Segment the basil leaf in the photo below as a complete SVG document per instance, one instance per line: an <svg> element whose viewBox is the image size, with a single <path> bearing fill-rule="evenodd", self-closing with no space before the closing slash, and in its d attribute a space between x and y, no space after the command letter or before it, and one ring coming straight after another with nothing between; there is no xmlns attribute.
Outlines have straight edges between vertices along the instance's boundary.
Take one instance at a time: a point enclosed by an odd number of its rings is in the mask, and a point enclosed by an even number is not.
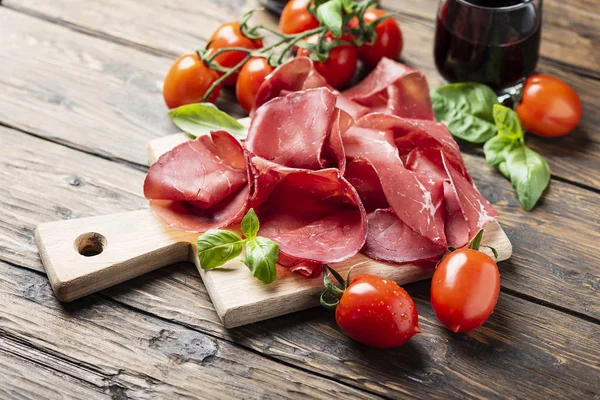
<svg viewBox="0 0 600 400"><path fill-rule="evenodd" d="M317 17L329 30L335 38L339 38L342 36L342 32L343 20L341 12L342 12L342 5L340 0L332 0L320 5L317 9Z"/></svg>
<svg viewBox="0 0 600 400"><path fill-rule="evenodd" d="M251 207L242 220L241 225L241 230L243 234L247 239L251 239L255 238L260 228L260 224L257 216L254 210Z"/></svg>
<svg viewBox="0 0 600 400"><path fill-rule="evenodd" d="M509 108L499 104L495 104L493 107L493 114L495 123L498 130L498 135L508 138L512 140L517 140L523 137L523 132L519 118L516 112Z"/></svg>
<svg viewBox="0 0 600 400"><path fill-rule="evenodd" d="M498 168L502 175L508 179L510 179L510 173L509 173L506 161L502 161L499 165L498 163Z"/></svg>
<svg viewBox="0 0 600 400"><path fill-rule="evenodd" d="M528 211L533 208L550 182L550 170L546 161L536 152L530 149L524 145L520 145L509 152L506 156L506 169L509 174L512 185L516 191L519 199L524 209Z"/></svg>
<svg viewBox="0 0 600 400"><path fill-rule="evenodd" d="M472 143L483 143L495 135L497 131L493 117L493 106L498 103L495 92L485 85L476 83L456 83L433 89L430 94L436 118L440 122L445 122L451 133L455 136Z"/></svg>
<svg viewBox="0 0 600 400"><path fill-rule="evenodd" d="M169 110L168 114L172 121L176 125L185 132L195 137L208 134L212 131L219 130L224 130L242 140L246 138L247 134L246 130L237 120L210 103L196 103L182 106Z"/></svg>
<svg viewBox="0 0 600 400"><path fill-rule="evenodd" d="M504 161L505 161L505 156L508 151L510 151L515 141L509 138L504 136L496 135L490 139L484 144L483 148L488 165L493 166L497 165Z"/></svg>
<svg viewBox="0 0 600 400"><path fill-rule="evenodd" d="M225 230L209 230L197 238L197 252L201 268L206 270L213 269L222 265L228 261L240 255L242 249L243 239L233 232Z"/></svg>
<svg viewBox="0 0 600 400"><path fill-rule="evenodd" d="M270 239L258 236L245 242L245 254L242 261L246 264L254 276L261 281L266 284L273 282L276 278L276 264L278 260L279 245Z"/></svg>

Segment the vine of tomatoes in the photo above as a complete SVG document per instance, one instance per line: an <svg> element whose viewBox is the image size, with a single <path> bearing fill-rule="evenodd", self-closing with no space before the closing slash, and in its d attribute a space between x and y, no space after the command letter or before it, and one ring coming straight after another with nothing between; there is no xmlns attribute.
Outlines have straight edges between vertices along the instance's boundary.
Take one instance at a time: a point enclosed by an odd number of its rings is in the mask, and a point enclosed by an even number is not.
<svg viewBox="0 0 600 400"><path fill-rule="evenodd" d="M402 48L402 36L399 26L387 13L373 8L378 0L359 2L344 0L292 0L284 7L278 30L260 24L252 26L248 23L254 11L247 12L240 20L223 24L211 35L205 48L182 56L173 64L164 81L163 96L169 108L197 102L215 102L223 86L235 86L237 99L241 106L248 111L252 108L259 87L273 69L295 56L309 56L315 63L315 67L332 87L341 89L348 85L354 74L359 58L366 66L373 67L383 57L398 58ZM268 32L276 41L265 47L263 40Z"/></svg>

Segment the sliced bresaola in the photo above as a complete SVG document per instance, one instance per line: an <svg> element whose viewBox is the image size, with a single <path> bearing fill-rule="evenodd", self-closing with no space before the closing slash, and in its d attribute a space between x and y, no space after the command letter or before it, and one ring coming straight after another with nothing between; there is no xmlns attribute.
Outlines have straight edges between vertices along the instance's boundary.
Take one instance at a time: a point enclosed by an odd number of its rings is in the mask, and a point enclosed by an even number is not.
<svg viewBox="0 0 600 400"><path fill-rule="evenodd" d="M338 94L315 69L312 60L306 57L297 57L283 64L277 68L268 76L260 87L257 93L254 107L250 114L253 118L257 109L267 102L275 98L294 92L322 87L326 87L335 93ZM337 100L337 107L345 111L354 118L357 118L368 113L369 109L357 103L342 95L338 95Z"/></svg>
<svg viewBox="0 0 600 400"><path fill-rule="evenodd" d="M398 218L412 230L430 242L432 247L445 248L447 244L444 229L444 220L442 203L443 199L443 180L427 175L408 170L404 166L394 142L393 135L390 130L377 130L354 125L349 128L343 135L343 139L347 157L360 161L364 159L372 168L371 172L364 164L359 170L352 165L354 161L349 165L345 175L350 182L362 181L364 185L358 185L359 192L371 207L373 203L372 197L375 196L377 202L381 202L381 191L385 196L387 202ZM376 187L378 182L373 182L373 176L377 177L381 187L380 192ZM362 187L370 188L367 194L361 193Z"/></svg>
<svg viewBox="0 0 600 400"><path fill-rule="evenodd" d="M434 121L408 119L387 114L377 113L373 113L362 117L356 121L356 127L367 130L375 130L383 132L390 132L400 155L401 159L405 160L407 155L415 148L427 148L431 147L441 149L445 154L454 167L470 181L472 180L466 169L459 147L445 125Z"/></svg>
<svg viewBox="0 0 600 400"><path fill-rule="evenodd" d="M431 241L411 229L397 217L393 210L389 209L378 209L368 214L368 234L366 242L362 252L369 257L374 259L402 264L411 262L433 260L439 259L446 251L446 247L436 246L432 246Z"/></svg>
<svg viewBox="0 0 600 400"><path fill-rule="evenodd" d="M260 235L270 238L280 245L281 262L293 266L305 262L304 275L310 275L323 264L343 261L355 255L364 244L367 232L366 212L354 188L342 177L337 169L330 168L316 171L284 167L254 155L250 160L253 171L255 191L252 200L252 204L260 220Z"/></svg>
<svg viewBox="0 0 600 400"><path fill-rule="evenodd" d="M350 116L335 107L337 96L330 90L326 88L317 88L290 93L267 102L257 109L249 129L248 136L245 144L247 149L253 154L287 167L309 169L319 169L331 167L338 168L343 172L345 165L345 158L341 135L353 122Z"/></svg>
<svg viewBox="0 0 600 400"><path fill-rule="evenodd" d="M433 120L434 118L427 81L422 73L405 65L387 58L383 58L366 78L356 85L342 93L347 99L360 104L370 109L370 112L383 112L407 118Z"/></svg>
<svg viewBox="0 0 600 400"><path fill-rule="evenodd" d="M150 202L150 206L154 214L170 227L181 230L197 232L203 232L209 229L224 227L242 218L250 195L250 188L245 154L240 142L230 134L224 131L215 131L210 134L181 144L163 155L151 166L144 183L144 195Z"/></svg>
<svg viewBox="0 0 600 400"><path fill-rule="evenodd" d="M476 234L499 215L494 208L475 188L448 160L446 154L438 149L429 148L415 149L407 156L406 168L445 180L444 185L444 205L446 217L446 225L445 230L448 244L455 247L465 246Z"/></svg>

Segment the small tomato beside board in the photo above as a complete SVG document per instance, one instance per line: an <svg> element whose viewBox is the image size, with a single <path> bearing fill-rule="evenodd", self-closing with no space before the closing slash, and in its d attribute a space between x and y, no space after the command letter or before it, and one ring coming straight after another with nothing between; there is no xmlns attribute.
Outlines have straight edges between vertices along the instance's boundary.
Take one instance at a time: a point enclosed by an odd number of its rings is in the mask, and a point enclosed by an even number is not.
<svg viewBox="0 0 600 400"><path fill-rule="evenodd" d="M379 348L390 348L402 345L421 330L418 326L418 312L412 299L404 289L400 287L394 282L379 276L364 274L358 275L345 284L336 272L334 275L345 289L343 290L337 289L337 296L339 300L332 305L336 308L336 321L342 330L350 337L369 346ZM330 293L331 286L326 275L325 285ZM331 308L331 304L324 303L323 295L321 301L324 306Z"/></svg>
<svg viewBox="0 0 600 400"><path fill-rule="evenodd" d="M202 98L211 86L219 77L217 73L206 66L196 53L190 53L182 56L177 59L170 69L164 81L163 92L163 96L166 104L169 108L173 108L188 104L202 102ZM218 96L221 88L217 87L211 94L209 101L214 102Z"/></svg>
<svg viewBox="0 0 600 400"><path fill-rule="evenodd" d="M441 323L455 333L471 331L484 323L492 313L498 300L500 288L500 277L497 265L491 257L484 253L470 248L462 248L454 251L447 255L439 264L433 275L431 286L431 302L434 312Z"/></svg>
<svg viewBox="0 0 600 400"><path fill-rule="evenodd" d="M329 56L327 60L323 62L319 61L314 62L315 69L324 77L328 84L337 89L341 89L347 85L351 80L355 72L358 58L358 53L356 48L351 45L342 45L334 48L329 52ZM318 35L314 35L305 40L312 44L318 44ZM299 56L309 56L308 49L300 48L297 54ZM328 42L335 40L331 34L327 34L324 40Z"/></svg>
<svg viewBox="0 0 600 400"><path fill-rule="evenodd" d="M248 112L253 108L258 90L265 79L274 69L268 62L266 58L262 57L254 57L245 63L241 70L240 70L236 86L236 97L241 106Z"/></svg>
<svg viewBox="0 0 600 400"><path fill-rule="evenodd" d="M239 22L230 22L222 25L212 34L208 41L209 44L208 49L211 53L221 49L234 47L252 50L262 48L262 41L249 39L241 31ZM228 51L217 56L215 60L221 67L228 68L233 68L247 56L247 53L240 51ZM237 78L237 74L233 74L226 79L224 85L235 85Z"/></svg>
<svg viewBox="0 0 600 400"><path fill-rule="evenodd" d="M314 29L319 26L319 21L309 12L308 8L309 0L292 0L287 3L282 12L279 23L279 30L285 34L295 34L304 32L308 30Z"/></svg>
<svg viewBox="0 0 600 400"><path fill-rule="evenodd" d="M397 23L393 18L389 17L381 22L375 27L376 39L373 43L368 43L361 45L358 49L359 58L368 66L372 68L376 66L381 59L385 57L395 60L399 57L403 47L403 38L401 30ZM370 24L382 17L388 15L385 11L378 9L368 9L365 13L363 19L365 23ZM356 17L348 24L351 29L359 26L358 21Z"/></svg>
<svg viewBox="0 0 600 400"><path fill-rule="evenodd" d="M526 80L523 90L522 99L515 109L523 126L527 131L541 136L554 137L566 135L578 125L582 115L582 106L580 98L570 86L558 78L548 75L532 75Z"/></svg>

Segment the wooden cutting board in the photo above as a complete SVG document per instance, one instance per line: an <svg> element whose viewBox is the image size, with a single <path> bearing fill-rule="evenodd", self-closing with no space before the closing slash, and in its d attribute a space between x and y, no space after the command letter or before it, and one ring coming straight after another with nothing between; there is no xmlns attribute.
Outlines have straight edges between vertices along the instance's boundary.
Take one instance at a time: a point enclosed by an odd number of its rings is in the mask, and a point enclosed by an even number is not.
<svg viewBox="0 0 600 400"><path fill-rule="evenodd" d="M230 328L309 308L318 305L318 297L323 288L322 279L311 279L289 272L286 268L278 266L276 282L266 286L252 276L246 266L237 258L217 269L206 272L200 268L196 254L195 245L198 234L173 230L164 225L147 209L132 212L96 217L59 221L41 224L36 228L36 240L41 258L56 296L62 301L71 301L167 265L188 260L196 264L216 310L225 327ZM372 260L360 253L349 260L331 265L344 276L348 269L355 266L353 274L368 273L379 275L403 284L429 278L433 272L414 265L397 266ZM483 239L483 244L492 245L498 250L500 260L507 260L512 255L512 246L505 233L496 221L487 226ZM152 141L148 147L150 163L154 162L160 155L188 139L184 133L169 136Z"/></svg>

